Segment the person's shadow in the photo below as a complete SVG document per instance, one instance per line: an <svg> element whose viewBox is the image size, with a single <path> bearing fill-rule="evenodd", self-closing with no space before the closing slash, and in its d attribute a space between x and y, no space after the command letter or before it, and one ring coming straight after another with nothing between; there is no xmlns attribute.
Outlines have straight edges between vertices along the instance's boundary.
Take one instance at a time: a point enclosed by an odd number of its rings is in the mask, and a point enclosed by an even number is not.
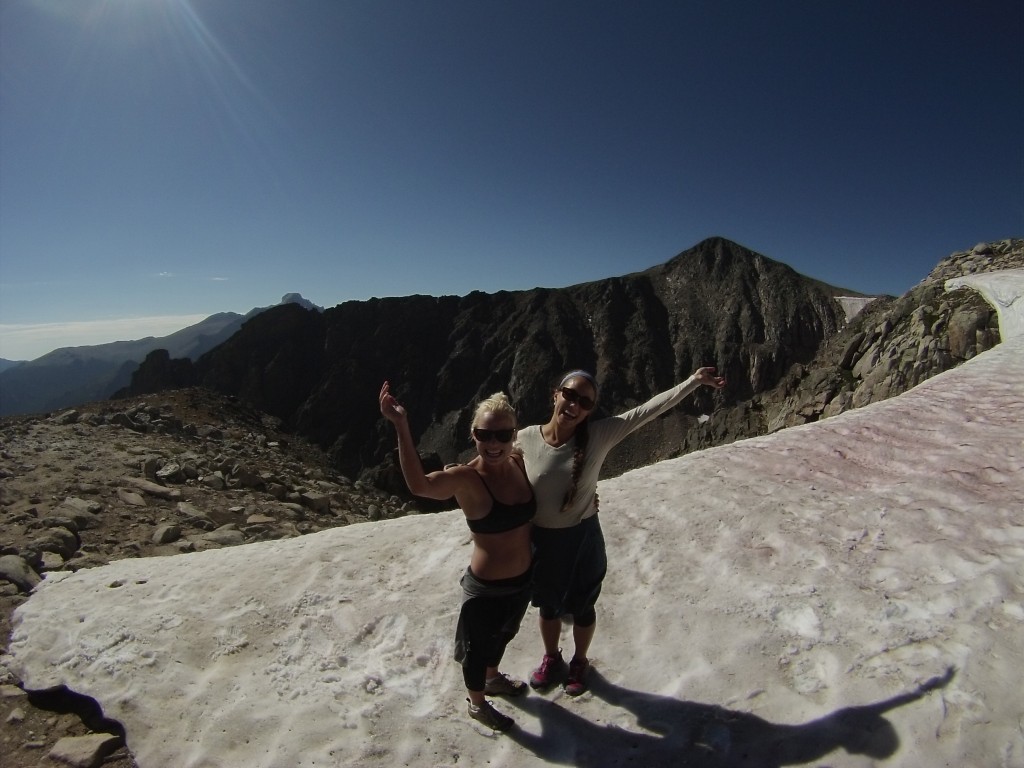
<svg viewBox="0 0 1024 768"><path fill-rule="evenodd" d="M898 735L883 713L923 698L928 692L945 687L956 673L951 666L945 673L926 682L913 691L873 704L840 709L822 718L800 725L772 724L752 714L623 688L612 683L591 668L589 679L592 695L631 712L644 732L632 732L613 726L597 725L558 703L532 696L509 701L540 719L541 735L531 734L517 727L505 734L549 763L584 768L617 768L627 766L650 768L774 768L803 764L823 757L838 749L878 759L893 756L900 746Z"/></svg>

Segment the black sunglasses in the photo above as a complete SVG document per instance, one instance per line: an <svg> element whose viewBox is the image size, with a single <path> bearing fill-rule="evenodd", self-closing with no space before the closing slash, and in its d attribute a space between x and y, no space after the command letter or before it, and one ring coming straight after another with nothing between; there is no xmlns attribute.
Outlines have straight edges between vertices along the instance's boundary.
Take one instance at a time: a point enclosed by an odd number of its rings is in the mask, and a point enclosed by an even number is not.
<svg viewBox="0 0 1024 768"><path fill-rule="evenodd" d="M472 434L477 441L486 443L494 439L501 443L507 443L513 440L515 429L502 429L494 430L479 428L472 428Z"/></svg>
<svg viewBox="0 0 1024 768"><path fill-rule="evenodd" d="M593 409L596 404L594 400L586 396L582 395L577 391L568 387L561 387L560 392L564 399L571 403L578 403L581 408L588 411Z"/></svg>

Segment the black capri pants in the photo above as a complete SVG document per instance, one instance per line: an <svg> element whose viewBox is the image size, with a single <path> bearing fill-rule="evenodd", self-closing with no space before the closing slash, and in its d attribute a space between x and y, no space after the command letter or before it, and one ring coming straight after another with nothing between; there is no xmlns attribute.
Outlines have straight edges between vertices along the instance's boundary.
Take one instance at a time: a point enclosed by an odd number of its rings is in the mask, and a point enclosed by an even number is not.
<svg viewBox="0 0 1024 768"><path fill-rule="evenodd" d="M531 592L532 571L528 570L519 576L507 579L493 580L478 579L468 567L460 582L463 588L463 602L456 631L455 660L461 663L466 687L472 691L484 691L487 667L498 667L508 644L517 633L528 606Z"/></svg>

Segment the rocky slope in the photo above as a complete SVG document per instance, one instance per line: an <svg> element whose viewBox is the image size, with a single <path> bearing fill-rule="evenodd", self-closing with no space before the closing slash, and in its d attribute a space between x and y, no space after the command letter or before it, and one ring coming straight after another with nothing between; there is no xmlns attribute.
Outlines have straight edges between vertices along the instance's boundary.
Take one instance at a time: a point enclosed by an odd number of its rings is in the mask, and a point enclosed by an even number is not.
<svg viewBox="0 0 1024 768"><path fill-rule="evenodd" d="M326 457L316 448L280 431L278 422L231 399L198 389L169 392L147 398L87 404L74 410L41 417L8 417L0 422L0 637L9 638L11 614L45 572L91 567L124 557L150 557L306 534L334 526L363 523L409 513L409 506L331 471ZM60 692L26 694L0 666L0 767L9 768L47 764L67 750L86 766L106 755L106 765L129 766L133 761L119 740L117 723L105 722L89 701ZM115 733L114 741L66 740L92 732Z"/></svg>
<svg viewBox="0 0 1024 768"><path fill-rule="evenodd" d="M1024 239L1010 239L992 243L983 243L968 251L957 252L942 260L924 280L900 298L883 297L872 302L823 347L808 365L794 366L777 388L753 401L753 407L760 408L763 417L758 434L827 417L905 392L928 378L976 356L1000 342L997 312L974 291L963 289L947 292L944 287L946 279L971 274L1024 267Z"/></svg>

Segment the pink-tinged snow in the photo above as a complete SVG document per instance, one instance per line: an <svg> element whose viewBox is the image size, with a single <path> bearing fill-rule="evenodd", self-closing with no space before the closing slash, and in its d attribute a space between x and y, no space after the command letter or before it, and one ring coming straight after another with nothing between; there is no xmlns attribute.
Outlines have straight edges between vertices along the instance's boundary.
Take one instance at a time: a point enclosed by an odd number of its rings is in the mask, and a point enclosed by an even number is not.
<svg viewBox="0 0 1024 768"><path fill-rule="evenodd" d="M471 552L468 532L460 511L334 529L306 537L172 557L127 560L73 574L51 574L18 611L6 663L31 689L62 685L97 699L106 714L126 725L129 745L142 768L349 766L414 767L645 766L1024 766L1024 337L1018 332L996 348L896 398L821 422L668 461L601 483L601 507L611 566L599 607L592 691L575 700L557 692L495 703L518 721L512 733L497 735L468 719L460 669L450 658L460 597L458 581ZM1004 331L1020 327L1024 274L1018 271L976 282L988 295L1001 295ZM541 647L532 608L502 667L523 677L539 662Z"/></svg>

